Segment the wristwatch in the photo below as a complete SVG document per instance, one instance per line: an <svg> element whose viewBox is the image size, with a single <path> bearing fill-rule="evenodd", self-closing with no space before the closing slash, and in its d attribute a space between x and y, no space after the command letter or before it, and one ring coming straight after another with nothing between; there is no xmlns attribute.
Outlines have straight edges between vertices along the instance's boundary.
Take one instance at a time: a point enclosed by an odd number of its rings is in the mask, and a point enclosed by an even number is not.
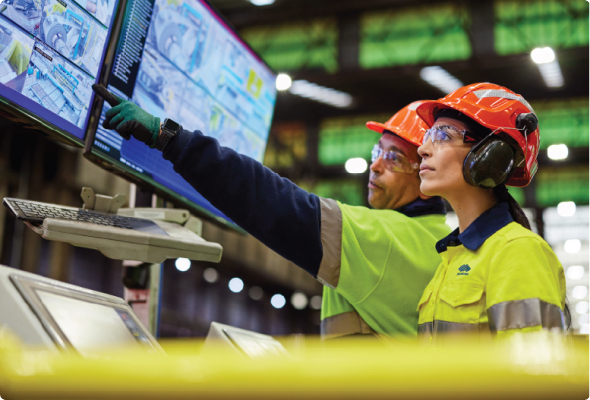
<svg viewBox="0 0 590 400"><path fill-rule="evenodd" d="M180 124L168 118L167 117L161 127L161 132L156 143L155 148L158 150L163 151L166 146L171 139L179 133L182 128Z"/></svg>

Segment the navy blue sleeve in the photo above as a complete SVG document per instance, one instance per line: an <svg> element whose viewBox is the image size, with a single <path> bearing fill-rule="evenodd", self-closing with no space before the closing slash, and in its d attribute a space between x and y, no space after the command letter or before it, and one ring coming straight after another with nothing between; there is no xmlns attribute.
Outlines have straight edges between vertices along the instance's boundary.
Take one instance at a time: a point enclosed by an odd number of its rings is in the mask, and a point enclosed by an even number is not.
<svg viewBox="0 0 590 400"><path fill-rule="evenodd" d="M175 170L204 197L213 205L240 226L270 248L316 277L322 258L323 251L320 234L321 209L319 197L305 191L287 179L280 176L251 158L240 154L229 148L220 146L215 139L204 135L198 131L193 132L183 130L168 143L163 153L164 158L172 162Z"/></svg>

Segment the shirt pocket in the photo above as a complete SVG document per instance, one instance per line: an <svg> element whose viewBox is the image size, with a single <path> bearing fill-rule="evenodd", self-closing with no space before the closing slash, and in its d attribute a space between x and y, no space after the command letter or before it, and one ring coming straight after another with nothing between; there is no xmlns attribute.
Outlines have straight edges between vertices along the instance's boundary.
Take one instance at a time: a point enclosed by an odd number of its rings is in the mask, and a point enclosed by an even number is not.
<svg viewBox="0 0 590 400"><path fill-rule="evenodd" d="M441 289L439 297L447 305L440 310L446 315L437 315L435 319L439 319L453 322L470 323L477 323L479 322L482 305L482 300L484 297L485 286L483 282L475 281L463 281L461 282L450 282L443 285Z"/></svg>
<svg viewBox="0 0 590 400"><path fill-rule="evenodd" d="M416 311L419 311L422 306L428 302L432 294L433 290L433 285L428 285L425 289L419 301Z"/></svg>

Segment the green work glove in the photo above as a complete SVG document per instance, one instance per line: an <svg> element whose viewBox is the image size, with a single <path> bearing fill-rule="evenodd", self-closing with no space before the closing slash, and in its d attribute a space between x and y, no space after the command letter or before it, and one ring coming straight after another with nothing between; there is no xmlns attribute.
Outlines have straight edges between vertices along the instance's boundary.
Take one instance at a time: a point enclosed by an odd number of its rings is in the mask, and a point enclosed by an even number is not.
<svg viewBox="0 0 590 400"><path fill-rule="evenodd" d="M106 118L103 123L104 129L113 129L125 139L129 140L131 136L146 144L151 148L155 147L160 131L160 119L151 115L132 102L121 99L102 86L93 83L92 88L97 95L101 97L113 107L105 113Z"/></svg>

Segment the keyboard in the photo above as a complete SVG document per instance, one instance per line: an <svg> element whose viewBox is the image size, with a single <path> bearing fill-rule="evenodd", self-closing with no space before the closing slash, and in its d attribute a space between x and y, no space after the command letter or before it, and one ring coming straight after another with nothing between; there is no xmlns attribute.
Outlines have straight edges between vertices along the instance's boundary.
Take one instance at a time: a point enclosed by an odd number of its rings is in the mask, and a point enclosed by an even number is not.
<svg viewBox="0 0 590 400"><path fill-rule="evenodd" d="M75 221L92 223L104 226L162 234L167 236L167 233L151 220L110 214L89 210L31 201L21 199L7 198L3 198L3 204L10 209L19 220L36 224L42 224L44 219L49 218L62 219Z"/></svg>

